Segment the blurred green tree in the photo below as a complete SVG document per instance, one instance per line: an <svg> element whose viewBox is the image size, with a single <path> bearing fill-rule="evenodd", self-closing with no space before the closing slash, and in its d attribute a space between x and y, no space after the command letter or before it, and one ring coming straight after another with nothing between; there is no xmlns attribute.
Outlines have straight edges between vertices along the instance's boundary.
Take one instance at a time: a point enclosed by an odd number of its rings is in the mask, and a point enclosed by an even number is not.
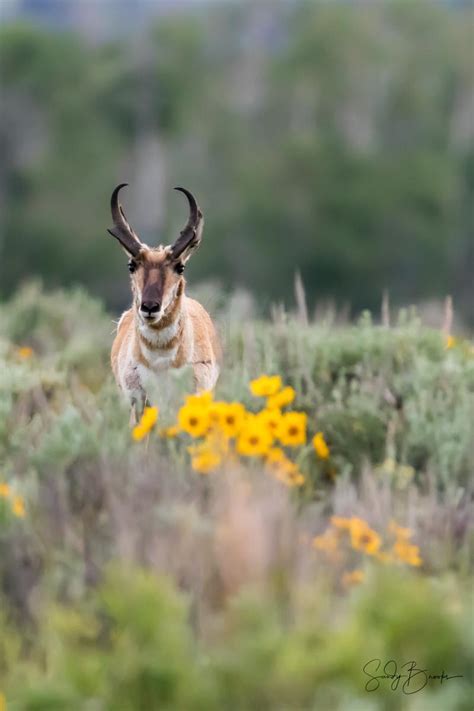
<svg viewBox="0 0 474 711"><path fill-rule="evenodd" d="M194 278L218 278L223 284L247 286L263 300L291 298L294 271L300 269L310 298L332 298L359 308L376 307L385 288L396 302L439 298L450 292L468 318L471 295L473 163L471 110L474 93L471 59L472 8L444 9L429 3L390 2L381 7L302 2L293 4L256 2L250 7L236 4L166 15L144 32L93 45L80 36L50 32L22 25L4 25L0 32L0 74L4 107L0 115L2 236L0 244L1 291L5 294L30 275L41 275L48 285L83 283L115 308L129 299L122 254L106 239L109 194L117 181L130 180L126 212L146 241L170 241L183 220L182 203L171 198L173 184L187 184L197 193L207 219L205 247L191 265Z"/></svg>

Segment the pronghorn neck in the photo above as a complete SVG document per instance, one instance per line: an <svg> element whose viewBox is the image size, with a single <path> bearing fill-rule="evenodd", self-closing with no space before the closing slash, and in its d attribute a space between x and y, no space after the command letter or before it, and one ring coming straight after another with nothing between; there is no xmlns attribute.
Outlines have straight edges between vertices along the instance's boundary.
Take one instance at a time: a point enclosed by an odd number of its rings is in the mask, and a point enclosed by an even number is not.
<svg viewBox="0 0 474 711"><path fill-rule="evenodd" d="M183 306L184 283L180 283L174 299L169 305L158 323L150 325L144 324L140 319L135 309L135 321L137 340L142 359L151 365L158 359L166 358L172 360L177 353L182 337L186 315Z"/></svg>

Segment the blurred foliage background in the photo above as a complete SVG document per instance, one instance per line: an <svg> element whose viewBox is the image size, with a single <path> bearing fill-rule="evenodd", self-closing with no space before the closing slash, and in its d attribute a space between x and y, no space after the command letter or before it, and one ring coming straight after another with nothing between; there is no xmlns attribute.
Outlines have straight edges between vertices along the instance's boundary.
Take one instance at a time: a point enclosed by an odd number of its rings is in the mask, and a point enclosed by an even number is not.
<svg viewBox="0 0 474 711"><path fill-rule="evenodd" d="M415 315L402 311L390 327L373 324L367 314L355 326L323 320L304 323L301 314L282 314L275 320L256 320L235 297L211 310L218 323L224 323L226 363L217 386L216 400L239 401L255 412L263 399L251 397L248 380L261 372L278 373L297 390L294 408L307 414L309 435L321 428L330 448L329 459L317 458L311 445L289 453L307 477L303 488L289 488L269 474L260 458L226 459L216 472L206 475L193 471L187 447L195 442L183 432L171 438L160 435L161 428L174 422L185 383L177 381L162 400L158 428L145 443L132 441L126 403L120 399L109 369L111 316L83 290L43 291L31 284L0 307L0 709L3 695L8 711L440 711L472 711L474 659L471 606L474 541L472 417L474 400L474 349L472 341L458 339L448 348L443 333L423 326ZM332 514L365 520L382 539L384 552L392 552L391 523L396 522L419 550L422 563L408 564L392 557L381 559L341 537L335 548L314 546L328 529ZM384 679L374 693L367 692L363 666L372 659L396 660L398 669L410 659L433 674L460 675L446 682L430 681L420 692L407 695ZM25 502L21 513L12 508L18 495ZM358 583L345 581L354 572L361 576Z"/></svg>
<svg viewBox="0 0 474 711"><path fill-rule="evenodd" d="M471 0L339 1L259 0L0 0L0 709L11 711L195 711L266 709L274 711L469 711L472 707L472 554L473 550L473 341L451 333L452 308L447 300L442 330L438 302L451 293L461 326L472 327L474 140L473 4ZM127 215L142 239L152 244L172 242L186 217L185 205L172 186L185 185L196 194L207 218L203 247L189 266L190 282L218 325L227 355L216 397L253 407L247 382L262 373L277 373L296 390L295 407L307 414L310 433L322 430L330 449L330 459L318 459L310 446L300 463L307 480L302 490L287 489L256 462L202 476L191 470L184 440L152 435L147 443L134 443L107 361L113 332L110 314L130 301L125 256L108 235L110 191L123 180L131 184L123 198ZM356 550L319 550L314 541L324 535L333 514L365 520L389 546L389 525L405 526L422 559L410 566ZM385 685L368 695L362 665L371 658L413 660L431 672L459 675L444 685L434 682L410 697ZM160 427L172 424L187 383L179 381L160 416ZM341 323L362 309L378 309L385 290L382 324L367 313L351 324ZM291 301L295 275L297 309L268 304Z"/></svg>
<svg viewBox="0 0 474 711"><path fill-rule="evenodd" d="M228 288L244 286L256 294L261 304L291 298L294 272L300 270L310 301L331 299L356 311L378 306L383 289L388 289L393 303L426 302L452 294L458 311L469 322L473 260L474 125L473 12L472 2L284 2L264 0L246 2L67 2L4 0L0 33L0 70L2 86L0 192L0 287L3 298L30 276L40 276L48 287L81 283L115 309L126 305L129 295L124 256L108 236L110 192L119 181L131 183L124 200L128 217L145 242L171 242L185 218L185 206L171 187L183 184L195 192L206 216L205 243L189 270L193 281L211 280Z"/></svg>

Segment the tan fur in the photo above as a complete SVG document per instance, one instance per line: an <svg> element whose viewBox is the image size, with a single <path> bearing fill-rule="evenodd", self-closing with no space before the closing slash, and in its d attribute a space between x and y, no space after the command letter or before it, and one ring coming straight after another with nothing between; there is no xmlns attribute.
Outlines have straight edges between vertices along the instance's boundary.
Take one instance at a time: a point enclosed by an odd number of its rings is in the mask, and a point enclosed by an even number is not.
<svg viewBox="0 0 474 711"><path fill-rule="evenodd" d="M185 295L185 281L183 276L176 274L169 262L167 247L154 250L146 249L140 256L140 266L132 277L132 287L134 302L131 308L123 314L119 322L111 354L112 369L118 385L139 412L147 399L146 380L172 368L192 367L196 391L213 389L218 377L221 352L217 334L209 314L199 302ZM149 290L154 287L158 289L164 305L169 302L152 323L146 323L140 315L140 302L145 288Z"/></svg>
<svg viewBox="0 0 474 711"><path fill-rule="evenodd" d="M185 195L189 205L189 218L173 244L165 247L150 248L140 240L127 221L118 197L120 191L127 185L123 183L114 188L111 199L111 210L114 227L108 231L121 245L130 258L131 284L133 299L132 307L123 314L119 322L111 354L111 362L114 375L120 388L135 407L136 414L142 410L148 396L147 386L154 391L153 382L169 370L192 366L196 390L209 390L214 388L219 374L220 349L215 329L210 317L201 304L185 295L184 267L191 255L200 245L204 223L202 213L193 195L187 189L179 187L175 189Z"/></svg>

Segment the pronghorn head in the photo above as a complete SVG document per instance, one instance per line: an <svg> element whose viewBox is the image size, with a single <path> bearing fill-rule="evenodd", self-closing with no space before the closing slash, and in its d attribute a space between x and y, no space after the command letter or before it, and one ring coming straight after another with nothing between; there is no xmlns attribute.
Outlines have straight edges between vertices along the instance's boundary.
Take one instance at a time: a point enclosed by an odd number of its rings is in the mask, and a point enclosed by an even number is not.
<svg viewBox="0 0 474 711"><path fill-rule="evenodd" d="M114 225L108 232L118 240L129 257L128 267L131 274L132 289L135 309L143 323L150 325L156 324L184 286L183 270L186 263L191 255L198 247L201 241L203 224L203 216L193 195L186 189L180 187L174 188L184 194L188 200L190 213L187 223L174 243L164 247L151 248L140 240L127 221L122 207L119 201L119 192L127 183L116 186L111 198L111 208Z"/></svg>

